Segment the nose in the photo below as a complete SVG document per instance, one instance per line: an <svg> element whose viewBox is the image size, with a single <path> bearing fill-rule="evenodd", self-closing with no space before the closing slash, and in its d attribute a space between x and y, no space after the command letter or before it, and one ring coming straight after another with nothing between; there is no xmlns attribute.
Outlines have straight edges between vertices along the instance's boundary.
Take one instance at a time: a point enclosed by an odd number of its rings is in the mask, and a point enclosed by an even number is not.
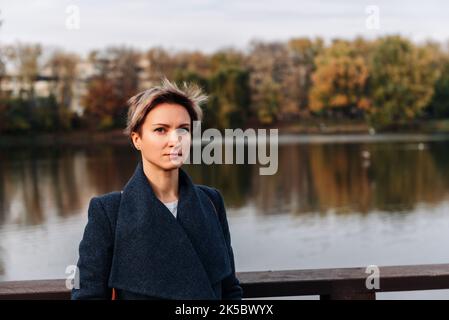
<svg viewBox="0 0 449 320"><path fill-rule="evenodd" d="M178 130L172 130L169 136L169 146L172 147L177 147L181 144L182 138L182 136L176 131Z"/></svg>

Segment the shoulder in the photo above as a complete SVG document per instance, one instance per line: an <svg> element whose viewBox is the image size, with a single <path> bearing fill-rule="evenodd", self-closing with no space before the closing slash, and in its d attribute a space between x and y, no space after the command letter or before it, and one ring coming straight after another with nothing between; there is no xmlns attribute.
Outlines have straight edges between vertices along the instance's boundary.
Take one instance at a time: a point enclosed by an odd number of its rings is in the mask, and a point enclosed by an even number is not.
<svg viewBox="0 0 449 320"><path fill-rule="evenodd" d="M121 198L121 191L115 191L109 193L93 197L90 201L89 208L89 214L96 215L104 215L107 219L111 227L115 229L115 225L117 218L117 216Z"/></svg>
<svg viewBox="0 0 449 320"><path fill-rule="evenodd" d="M213 187L208 186L199 184L196 184L195 186L202 191L211 198L214 202L217 201L221 201L222 199L221 192L220 194L219 190Z"/></svg>
<svg viewBox="0 0 449 320"><path fill-rule="evenodd" d="M115 209L115 207L119 205L121 198L121 191L115 191L109 193L93 197L91 200L91 203L100 205L107 211L112 210L110 209Z"/></svg>

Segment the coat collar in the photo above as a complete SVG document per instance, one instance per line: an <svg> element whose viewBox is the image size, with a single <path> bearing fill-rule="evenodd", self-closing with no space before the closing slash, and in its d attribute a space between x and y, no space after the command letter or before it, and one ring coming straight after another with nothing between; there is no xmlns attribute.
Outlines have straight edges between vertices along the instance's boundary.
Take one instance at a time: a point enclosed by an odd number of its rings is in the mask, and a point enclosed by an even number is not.
<svg viewBox="0 0 449 320"><path fill-rule="evenodd" d="M142 163L140 161L133 175L124 188L120 202L115 233L114 251L109 282L110 286L147 295L170 299L217 299L212 286L232 272L226 244L220 223L212 203L206 194L192 183L191 179L183 169L179 168L179 194L177 219L156 196L144 173Z"/></svg>

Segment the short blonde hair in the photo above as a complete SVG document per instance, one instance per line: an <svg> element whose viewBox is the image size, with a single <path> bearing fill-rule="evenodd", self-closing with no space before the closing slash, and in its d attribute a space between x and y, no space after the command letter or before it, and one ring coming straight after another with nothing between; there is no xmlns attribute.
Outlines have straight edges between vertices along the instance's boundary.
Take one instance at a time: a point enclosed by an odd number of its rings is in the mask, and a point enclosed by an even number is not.
<svg viewBox="0 0 449 320"><path fill-rule="evenodd" d="M137 132L141 136L141 128L148 113L155 107L163 103L169 103L178 104L184 107L189 113L191 120L191 129L193 121L201 121L203 116L202 110L200 106L208 98L196 84L188 84L184 82L181 90L174 82L171 82L165 78L162 81L160 86L156 86L139 93L128 100L129 107L127 121L127 126L125 130L125 134L131 137L132 132Z"/></svg>

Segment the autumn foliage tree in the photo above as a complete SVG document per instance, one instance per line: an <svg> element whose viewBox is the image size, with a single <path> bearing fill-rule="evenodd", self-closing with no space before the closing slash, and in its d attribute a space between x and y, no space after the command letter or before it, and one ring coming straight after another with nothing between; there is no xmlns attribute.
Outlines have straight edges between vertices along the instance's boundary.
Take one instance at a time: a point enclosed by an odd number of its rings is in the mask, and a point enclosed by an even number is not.
<svg viewBox="0 0 449 320"><path fill-rule="evenodd" d="M125 101L138 92L139 78L138 79L139 70L138 62L140 57L138 53L130 49L124 48L111 48L104 52L93 52L90 58L96 69L96 74L89 82L87 89L87 93L82 100L85 107L85 115L90 125L101 129L105 129L115 127L123 127L126 121L127 106Z"/></svg>
<svg viewBox="0 0 449 320"><path fill-rule="evenodd" d="M438 119L449 117L449 54L436 43L417 44L399 36L386 36L373 41L357 38L351 40L337 39L328 44L319 38L298 37L285 41L252 41L246 51L224 48L210 54L198 51L178 51L155 47L142 53L126 47L114 47L92 52L86 59L68 52L58 51L50 55L40 45L20 43L0 46L0 132L54 131L87 126L96 129L124 128L127 110L126 101L137 92L159 84L164 77L176 82L194 82L203 88L209 99L204 105L204 127L229 128L264 125L291 124L312 118L319 120L339 118L362 120L377 128L388 128L392 124L402 125L423 117ZM79 116L72 112L77 109Z"/></svg>
<svg viewBox="0 0 449 320"><path fill-rule="evenodd" d="M313 85L310 91L310 97L309 106L312 111L317 113L338 114L348 116L356 116L361 114L360 110L364 110L368 109L370 105L367 93L367 82L369 75L369 70L366 59L361 50L348 41L337 40L329 47L324 49L315 59L316 69L312 76Z"/></svg>
<svg viewBox="0 0 449 320"><path fill-rule="evenodd" d="M297 111L302 115L308 111L309 101L309 93L312 86L312 75L316 68L315 60L316 56L320 54L324 48L324 42L322 38L311 39L303 37L290 39L287 44L289 52L289 57L292 62L292 72L289 78L284 82L286 87L289 89L291 99L294 101Z"/></svg>

